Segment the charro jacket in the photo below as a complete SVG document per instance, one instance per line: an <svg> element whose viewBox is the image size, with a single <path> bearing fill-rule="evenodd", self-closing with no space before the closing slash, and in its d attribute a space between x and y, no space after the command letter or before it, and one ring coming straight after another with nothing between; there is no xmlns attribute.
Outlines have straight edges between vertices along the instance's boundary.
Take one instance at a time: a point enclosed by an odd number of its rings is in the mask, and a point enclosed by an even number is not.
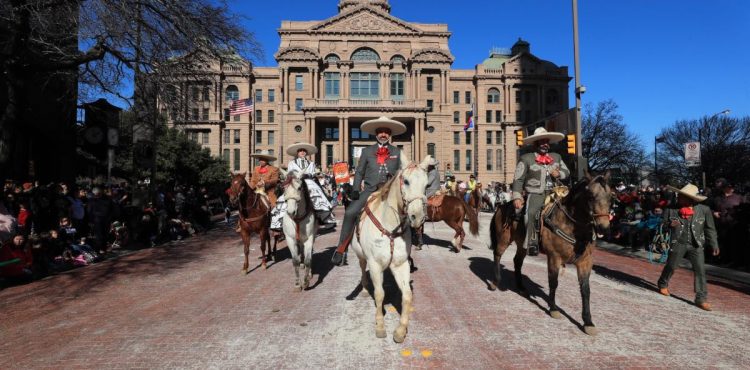
<svg viewBox="0 0 750 370"><path fill-rule="evenodd" d="M712 212L708 206L701 204L697 204L692 207L694 213L691 219L684 219L679 214L679 209L675 208L670 208L666 209L662 216L663 220L671 230L671 235L670 239L672 245L676 244L684 233L689 233L688 240L698 248L706 246L713 249L718 248L717 234L714 219ZM670 225L673 220L679 221L679 226L673 226Z"/></svg>
<svg viewBox="0 0 750 370"><path fill-rule="evenodd" d="M521 156L516 168L512 188L512 199L522 199L522 194L523 190L530 194L542 194L548 190L547 185L548 178L551 182L553 180L550 174L554 169L558 169L560 173L559 179L563 180L569 177L570 171L562 160L560 155L556 153L547 153L553 158L553 162L548 165L541 165L536 162L536 153L528 153Z"/></svg>
<svg viewBox="0 0 750 370"><path fill-rule="evenodd" d="M256 189L261 179L264 183L264 188L267 195L272 205L275 206L276 202L276 194L275 189L280 177L280 173L278 168L270 165L267 165L268 171L264 174L260 174L260 166L256 166L252 174L251 178L249 182L251 189Z"/></svg>
<svg viewBox="0 0 750 370"><path fill-rule="evenodd" d="M354 190L359 191L363 181L364 183L364 192L374 192L380 183L387 181L389 176L395 175L398 171L400 167L400 149L390 144L387 144L389 156L385 162L384 167L377 163L377 151L380 145L374 144L363 149L360 156L356 169L353 186Z"/></svg>

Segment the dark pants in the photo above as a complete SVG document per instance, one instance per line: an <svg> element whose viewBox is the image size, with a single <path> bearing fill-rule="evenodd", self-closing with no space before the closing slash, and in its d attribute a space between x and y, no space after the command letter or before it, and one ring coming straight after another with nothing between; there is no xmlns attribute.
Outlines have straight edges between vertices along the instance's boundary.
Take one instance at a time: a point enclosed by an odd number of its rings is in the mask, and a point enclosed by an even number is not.
<svg viewBox="0 0 750 370"><path fill-rule="evenodd" d="M350 241L355 226L372 191L363 191L357 200L353 200L346 208L343 222L338 245L339 246L346 242Z"/></svg>
<svg viewBox="0 0 750 370"><path fill-rule="evenodd" d="M686 254L692 265L694 273L694 289L696 294L695 299L696 304L704 303L707 299L707 288L704 258L704 249L685 244L677 243L670 252L665 266L661 275L658 281L658 288L666 288L675 270L678 266L681 260Z"/></svg>

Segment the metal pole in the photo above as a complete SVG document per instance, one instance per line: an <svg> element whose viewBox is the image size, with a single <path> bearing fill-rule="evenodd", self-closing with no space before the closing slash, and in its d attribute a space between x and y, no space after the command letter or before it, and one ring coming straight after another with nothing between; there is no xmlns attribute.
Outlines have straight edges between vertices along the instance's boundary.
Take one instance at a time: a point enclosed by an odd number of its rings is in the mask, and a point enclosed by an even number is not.
<svg viewBox="0 0 750 370"><path fill-rule="evenodd" d="M576 179L581 179L583 176L583 171L584 167L582 154L581 125L581 96L582 92L580 74L578 30L578 23L577 0L572 0L573 14L574 55L575 86L576 108L576 125L575 129L576 133Z"/></svg>
<svg viewBox="0 0 750 370"><path fill-rule="evenodd" d="M654 182L656 186L654 187L658 186L658 163L657 159L658 145L657 146L658 141L658 137L655 137L654 142L654 149L655 147L654 156Z"/></svg>

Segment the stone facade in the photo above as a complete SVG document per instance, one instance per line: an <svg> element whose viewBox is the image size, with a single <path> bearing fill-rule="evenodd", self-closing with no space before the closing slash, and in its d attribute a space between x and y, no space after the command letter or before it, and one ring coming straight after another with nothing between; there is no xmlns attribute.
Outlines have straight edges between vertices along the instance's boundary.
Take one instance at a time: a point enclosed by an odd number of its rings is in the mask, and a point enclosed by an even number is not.
<svg viewBox="0 0 750 370"><path fill-rule="evenodd" d="M290 159L282 149L293 143L303 141L314 143L320 150L315 161L325 167L343 159L355 165L360 148L375 142L358 130L362 122L383 115L405 123L409 131L394 138L394 143L415 159L431 154L439 160L441 171L449 165L459 180L476 171L482 181L512 182L517 149L514 130L530 125L568 108L568 70L530 54L530 44L519 39L510 50L494 50L488 58L471 70L451 69L454 58L448 46L450 33L446 24L411 23L392 16L387 0L340 0L338 14L324 21L283 21L279 29L280 45L275 55L278 67L244 67L234 73L215 65L207 74L224 74L218 86L212 86L207 122L194 114L182 123L170 119L170 124L179 125L190 131L208 132L209 137L193 136L216 154L229 154L230 169L242 171L248 170L250 150L273 150L284 164ZM248 115L223 121L221 112L228 107L227 89L230 84L238 87L240 99L255 98L255 135L249 135L253 123ZM463 132L472 104L476 107L474 117L478 130ZM235 144L234 130L239 130L239 143ZM235 166L235 150L239 150L239 163ZM478 153L478 168L474 168L474 158ZM232 137L226 142L227 129Z"/></svg>

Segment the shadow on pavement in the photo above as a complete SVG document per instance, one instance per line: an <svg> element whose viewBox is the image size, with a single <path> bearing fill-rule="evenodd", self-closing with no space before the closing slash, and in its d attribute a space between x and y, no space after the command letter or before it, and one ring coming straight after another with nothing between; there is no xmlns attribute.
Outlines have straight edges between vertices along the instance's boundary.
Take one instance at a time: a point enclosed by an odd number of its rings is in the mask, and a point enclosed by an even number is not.
<svg viewBox="0 0 750 370"><path fill-rule="evenodd" d="M329 247L324 250L318 253L314 253L312 259L312 275L319 275L314 285L310 286L308 290L314 289L321 284L330 271L335 267L331 261L334 251L336 247Z"/></svg>
<svg viewBox="0 0 750 370"><path fill-rule="evenodd" d="M656 284L638 277L619 271L613 270L603 266L595 265L592 268L597 274L609 279L614 280L632 285L654 292L655 294L659 294L659 289ZM679 300L691 305L695 305L693 301L672 294L671 297Z"/></svg>

